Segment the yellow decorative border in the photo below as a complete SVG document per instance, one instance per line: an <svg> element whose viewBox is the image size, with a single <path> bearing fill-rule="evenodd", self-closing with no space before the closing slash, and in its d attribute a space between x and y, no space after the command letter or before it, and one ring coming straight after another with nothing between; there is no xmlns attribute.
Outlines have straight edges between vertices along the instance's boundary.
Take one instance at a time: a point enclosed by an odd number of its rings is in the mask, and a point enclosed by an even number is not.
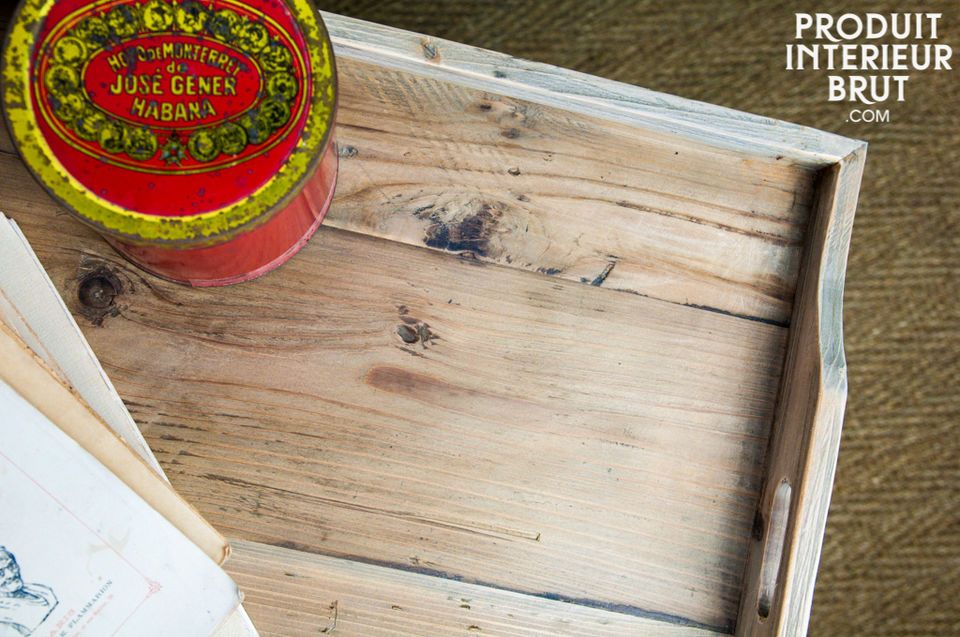
<svg viewBox="0 0 960 637"><path fill-rule="evenodd" d="M57 159L38 130L31 95L30 59L42 22L56 0L22 0L7 36L4 48L0 83L6 120L12 137L28 167L54 197L97 229L128 242L190 247L220 243L267 220L292 200L305 180L313 174L330 140L336 108L336 66L328 34L310 0L284 0L299 27L308 51L313 82L309 113L298 143L277 173L254 193L222 209L195 215L171 217L144 214L122 208L91 192L67 171ZM230 0L220 0L230 4L241 4Z"/></svg>

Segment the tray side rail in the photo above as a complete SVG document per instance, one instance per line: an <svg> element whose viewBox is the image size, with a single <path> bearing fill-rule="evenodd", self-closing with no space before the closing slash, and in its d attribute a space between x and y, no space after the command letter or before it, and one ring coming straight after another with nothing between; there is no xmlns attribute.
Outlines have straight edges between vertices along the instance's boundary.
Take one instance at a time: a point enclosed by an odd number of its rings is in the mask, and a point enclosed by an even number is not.
<svg viewBox="0 0 960 637"><path fill-rule="evenodd" d="M848 250L866 154L866 143L861 143L852 153L821 171L817 205L809 226L807 243L795 305L782 382L767 456L763 491L758 506L746 570L736 633L739 637L790 637L806 635L837 460L847 391L847 374L842 332L842 299Z"/></svg>

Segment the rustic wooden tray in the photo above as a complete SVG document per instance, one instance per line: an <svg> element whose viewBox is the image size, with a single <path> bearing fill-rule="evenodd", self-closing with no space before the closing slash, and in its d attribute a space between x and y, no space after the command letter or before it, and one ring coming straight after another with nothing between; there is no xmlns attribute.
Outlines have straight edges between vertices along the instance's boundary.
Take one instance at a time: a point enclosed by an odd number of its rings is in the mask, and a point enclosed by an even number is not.
<svg viewBox="0 0 960 637"><path fill-rule="evenodd" d="M341 179L326 226L295 260L259 281L225 289L188 290L130 268L92 232L63 213L30 177L5 134L0 142L0 206L22 225L178 490L235 543L229 569L246 592L246 605L263 634L475 635L793 635L805 632L835 465L845 394L840 302L846 255L866 145L811 129L663 95L486 51L327 14L339 61ZM77 289L89 280L115 291L81 304Z"/></svg>

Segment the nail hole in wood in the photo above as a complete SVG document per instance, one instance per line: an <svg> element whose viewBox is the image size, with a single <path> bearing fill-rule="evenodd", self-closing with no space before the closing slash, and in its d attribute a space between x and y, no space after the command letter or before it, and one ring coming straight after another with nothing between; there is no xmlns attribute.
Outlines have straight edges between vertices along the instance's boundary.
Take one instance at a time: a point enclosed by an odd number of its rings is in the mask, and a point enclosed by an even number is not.
<svg viewBox="0 0 960 637"><path fill-rule="evenodd" d="M427 40L422 40L421 45L423 52L424 57L429 60L437 60L439 54L439 50L436 44Z"/></svg>

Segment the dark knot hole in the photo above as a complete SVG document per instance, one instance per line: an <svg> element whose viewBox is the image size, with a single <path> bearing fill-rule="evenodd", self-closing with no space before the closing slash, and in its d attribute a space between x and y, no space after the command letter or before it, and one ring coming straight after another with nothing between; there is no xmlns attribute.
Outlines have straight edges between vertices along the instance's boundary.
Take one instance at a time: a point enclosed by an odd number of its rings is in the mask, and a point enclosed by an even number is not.
<svg viewBox="0 0 960 637"><path fill-rule="evenodd" d="M84 279L80 284L78 293L80 302L86 307L97 309L105 309L111 306L120 292L116 283L107 276L103 274L92 274Z"/></svg>

